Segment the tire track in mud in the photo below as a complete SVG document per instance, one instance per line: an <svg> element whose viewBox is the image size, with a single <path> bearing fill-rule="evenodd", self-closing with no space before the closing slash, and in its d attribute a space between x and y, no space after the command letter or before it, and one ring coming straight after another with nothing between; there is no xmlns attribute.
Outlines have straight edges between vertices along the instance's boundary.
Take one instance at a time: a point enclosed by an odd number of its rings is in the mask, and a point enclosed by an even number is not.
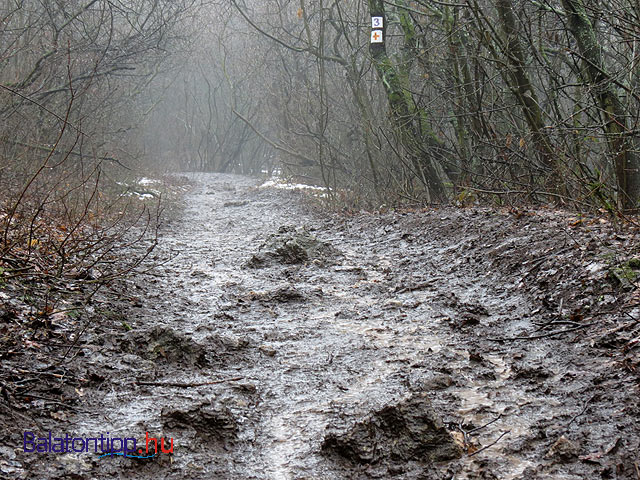
<svg viewBox="0 0 640 480"><path fill-rule="evenodd" d="M292 193L257 188L255 180L228 175L199 175L201 187L187 197L188 206L182 219L162 233L163 254L178 254L141 288L149 297L135 322L135 331L110 341L127 352L114 369L114 386L94 401L97 413L81 422L86 431L137 432L158 432L175 439L175 453L145 464L114 462L91 467L101 475L122 475L123 470L139 478L318 479L367 478L525 478L544 446L536 426L563 403L562 393L539 387L539 383L568 373L565 365L513 372L514 360L540 366L550 357L550 344L538 343L520 351L487 342L482 324L509 336L531 320L528 302L490 271L479 277L464 266L465 259L452 257L450 243L429 236L428 229L413 231L391 219L320 217L302 208ZM451 432L469 431L494 421L468 438L480 449L508 430L511 434L481 454L434 467L408 462L390 472L385 465L352 465L320 453L326 427L351 421L413 393L427 393ZM338 250L329 256L297 264L275 261L248 267L254 254L281 226L301 227Z"/></svg>

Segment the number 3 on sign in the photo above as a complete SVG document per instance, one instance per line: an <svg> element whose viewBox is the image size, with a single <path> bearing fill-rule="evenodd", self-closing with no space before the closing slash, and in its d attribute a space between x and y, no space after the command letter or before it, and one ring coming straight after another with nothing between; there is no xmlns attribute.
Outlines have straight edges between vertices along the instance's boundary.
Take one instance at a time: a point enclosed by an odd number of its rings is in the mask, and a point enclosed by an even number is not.
<svg viewBox="0 0 640 480"><path fill-rule="evenodd" d="M377 17L371 17L372 23L372 28L375 29L382 29L383 27L383 17L375 16Z"/></svg>

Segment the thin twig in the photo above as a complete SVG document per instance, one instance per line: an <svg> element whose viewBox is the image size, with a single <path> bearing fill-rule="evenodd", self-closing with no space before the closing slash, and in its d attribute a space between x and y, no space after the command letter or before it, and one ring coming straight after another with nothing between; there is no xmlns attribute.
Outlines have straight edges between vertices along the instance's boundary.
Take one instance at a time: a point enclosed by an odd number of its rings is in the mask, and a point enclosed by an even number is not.
<svg viewBox="0 0 640 480"><path fill-rule="evenodd" d="M3 84L0 84L0 88L8 91L13 94L22 98L22 99L34 104L40 108L53 116L57 119L64 124L68 125L82 135L86 135L81 129L68 122L68 118L63 118L40 103L25 95Z"/></svg>
<svg viewBox="0 0 640 480"><path fill-rule="evenodd" d="M471 434L472 433L480 430L483 429L499 420L501 417L502 419L502 414L499 414L498 417L479 427L477 427L465 433Z"/></svg>
<svg viewBox="0 0 640 480"><path fill-rule="evenodd" d="M58 366L63 363L73 348L77 346L77 344L81 337L87 329L91 320L87 319L82 327L80 331L76 331L76 334L74 340L71 345L70 345L62 358L58 363Z"/></svg>
<svg viewBox="0 0 640 480"><path fill-rule="evenodd" d="M578 322L566 320L559 320L555 318L551 320L547 322L540 324L534 322L534 324L538 326L538 327L535 331L535 332L543 330L547 327L553 325L570 325L575 327L582 326L584 325Z"/></svg>
<svg viewBox="0 0 640 480"><path fill-rule="evenodd" d="M468 456L470 457L475 455L493 446L499 442L504 436L510 433L510 431L505 431L492 443L476 451L469 455Z"/></svg>
<svg viewBox="0 0 640 480"><path fill-rule="evenodd" d="M590 403L596 396L596 394L595 394L589 398L585 403L583 409L571 419L566 428L568 429L575 420L579 417L584 414L588 407Z"/></svg>
<svg viewBox="0 0 640 480"><path fill-rule="evenodd" d="M72 380L76 380L82 382L88 382L88 380L80 377L76 377L71 373L60 374L49 372L37 371L31 370L27 370L18 368L15 371L22 374L31 374L47 376L53 377L61 380L65 379ZM64 344L60 346L65 346Z"/></svg>
<svg viewBox="0 0 640 480"><path fill-rule="evenodd" d="M135 384L142 386L154 386L167 387L188 388L211 385L219 384L227 382L237 381L245 379L243 377L236 377L232 378L205 382L196 382L192 383L178 382L167 382L145 381L136 381Z"/></svg>
<svg viewBox="0 0 640 480"><path fill-rule="evenodd" d="M74 411L79 412L80 410L76 408L62 402L46 397L26 392L25 393L17 392L14 394L17 396L29 397L49 402L66 408Z"/></svg>
<svg viewBox="0 0 640 480"><path fill-rule="evenodd" d="M399 289L394 292L398 294L415 291L422 290L428 288L433 285L433 281L428 281L430 282L425 282L411 286L404 287Z"/></svg>
<svg viewBox="0 0 640 480"><path fill-rule="evenodd" d="M531 336L511 337L507 337L489 338L489 340L494 341L500 342L505 341L526 340L530 340L544 338L571 332L586 328L592 326L596 324L596 322L592 322L592 323L581 325L577 327L566 329L559 331L550 332L546 334L537 335Z"/></svg>

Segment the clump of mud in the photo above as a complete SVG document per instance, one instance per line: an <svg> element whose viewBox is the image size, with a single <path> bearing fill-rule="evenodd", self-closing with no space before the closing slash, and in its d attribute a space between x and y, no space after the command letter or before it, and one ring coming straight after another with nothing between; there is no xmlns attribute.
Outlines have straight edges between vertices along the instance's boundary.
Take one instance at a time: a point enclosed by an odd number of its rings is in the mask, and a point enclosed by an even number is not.
<svg viewBox="0 0 640 480"><path fill-rule="evenodd" d="M323 265L335 263L334 259L340 252L330 244L316 238L305 227L285 226L280 227L276 233L271 235L244 266L251 268L263 268L275 262L285 264L301 264L311 262L315 262Z"/></svg>
<svg viewBox="0 0 640 480"><path fill-rule="evenodd" d="M325 453L334 453L355 463L370 464L386 461L397 462L415 461L429 463L453 460L462 456L462 450L445 428L442 421L431 405L425 394L415 394L397 403L390 404L343 429L329 427L324 439L322 448Z"/></svg>
<svg viewBox="0 0 640 480"><path fill-rule="evenodd" d="M158 326L149 331L138 332L126 338L122 344L123 350L135 353L146 359L155 361L162 360L171 363L178 363L182 365L192 365L205 366L209 363L207 357L207 352L206 348L187 337L178 333L174 330L169 328Z"/></svg>
<svg viewBox="0 0 640 480"><path fill-rule="evenodd" d="M306 297L304 294L294 287L290 285L284 285L273 290L262 292L251 292L250 299L269 303L273 302L280 303L295 302L304 301Z"/></svg>
<svg viewBox="0 0 640 480"><path fill-rule="evenodd" d="M208 439L222 440L235 438L238 429L238 425L237 421L230 410L226 407L212 403L204 403L185 408L175 407L163 409L161 414L165 428L173 429L177 428L184 429L192 428L198 436Z"/></svg>

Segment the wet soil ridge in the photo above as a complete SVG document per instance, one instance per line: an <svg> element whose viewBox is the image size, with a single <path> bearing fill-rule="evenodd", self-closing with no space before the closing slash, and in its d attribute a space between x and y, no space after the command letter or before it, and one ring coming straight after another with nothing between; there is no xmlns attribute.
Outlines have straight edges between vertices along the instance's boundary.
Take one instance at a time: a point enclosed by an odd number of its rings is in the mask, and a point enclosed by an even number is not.
<svg viewBox="0 0 640 480"><path fill-rule="evenodd" d="M163 227L153 270L117 284L120 300L96 298L72 337L31 340L29 366L3 359L9 385L0 385L0 478L330 480L358 479L449 480L638 479L640 443L639 360L640 333L637 280L638 236L632 228L614 229L605 218L575 218L556 212L501 212L485 209L456 209L340 215L319 211L297 192L261 188L256 180L228 175L198 175L199 186L185 197L182 216ZM144 440L146 431L155 438L174 439L174 452L145 461L80 454L40 455L22 452L22 431L91 437L102 433ZM54 340L61 354L54 366L44 352ZM12 322L7 307L0 320Z"/></svg>
<svg viewBox="0 0 640 480"><path fill-rule="evenodd" d="M203 403L185 407L170 407L163 409L161 414L165 428L171 430L192 429L194 433L206 441L215 440L231 440L235 438L238 428L238 423L230 409L222 405L210 402Z"/></svg>
<svg viewBox="0 0 640 480"><path fill-rule="evenodd" d="M440 417L433 408L426 394L416 394L397 403L388 405L345 429L330 428L325 436L322 447L325 452L334 452L351 461L362 463L376 463L382 461L400 462L415 461L427 463L448 461L459 458L462 454L462 450L445 427Z"/></svg>
<svg viewBox="0 0 640 480"><path fill-rule="evenodd" d="M157 362L168 362L177 364L184 368L193 365L204 366L209 363L209 352L207 348L195 342L190 338L172 329L158 326L146 331L123 335L122 344L122 350L138 354L140 357Z"/></svg>
<svg viewBox="0 0 640 480"><path fill-rule="evenodd" d="M271 260L287 264L298 264L311 261L325 265L334 261L334 257L341 253L329 243L321 241L311 234L305 226L283 225L260 246L258 253L254 254L245 266L252 268L260 268L266 266Z"/></svg>

